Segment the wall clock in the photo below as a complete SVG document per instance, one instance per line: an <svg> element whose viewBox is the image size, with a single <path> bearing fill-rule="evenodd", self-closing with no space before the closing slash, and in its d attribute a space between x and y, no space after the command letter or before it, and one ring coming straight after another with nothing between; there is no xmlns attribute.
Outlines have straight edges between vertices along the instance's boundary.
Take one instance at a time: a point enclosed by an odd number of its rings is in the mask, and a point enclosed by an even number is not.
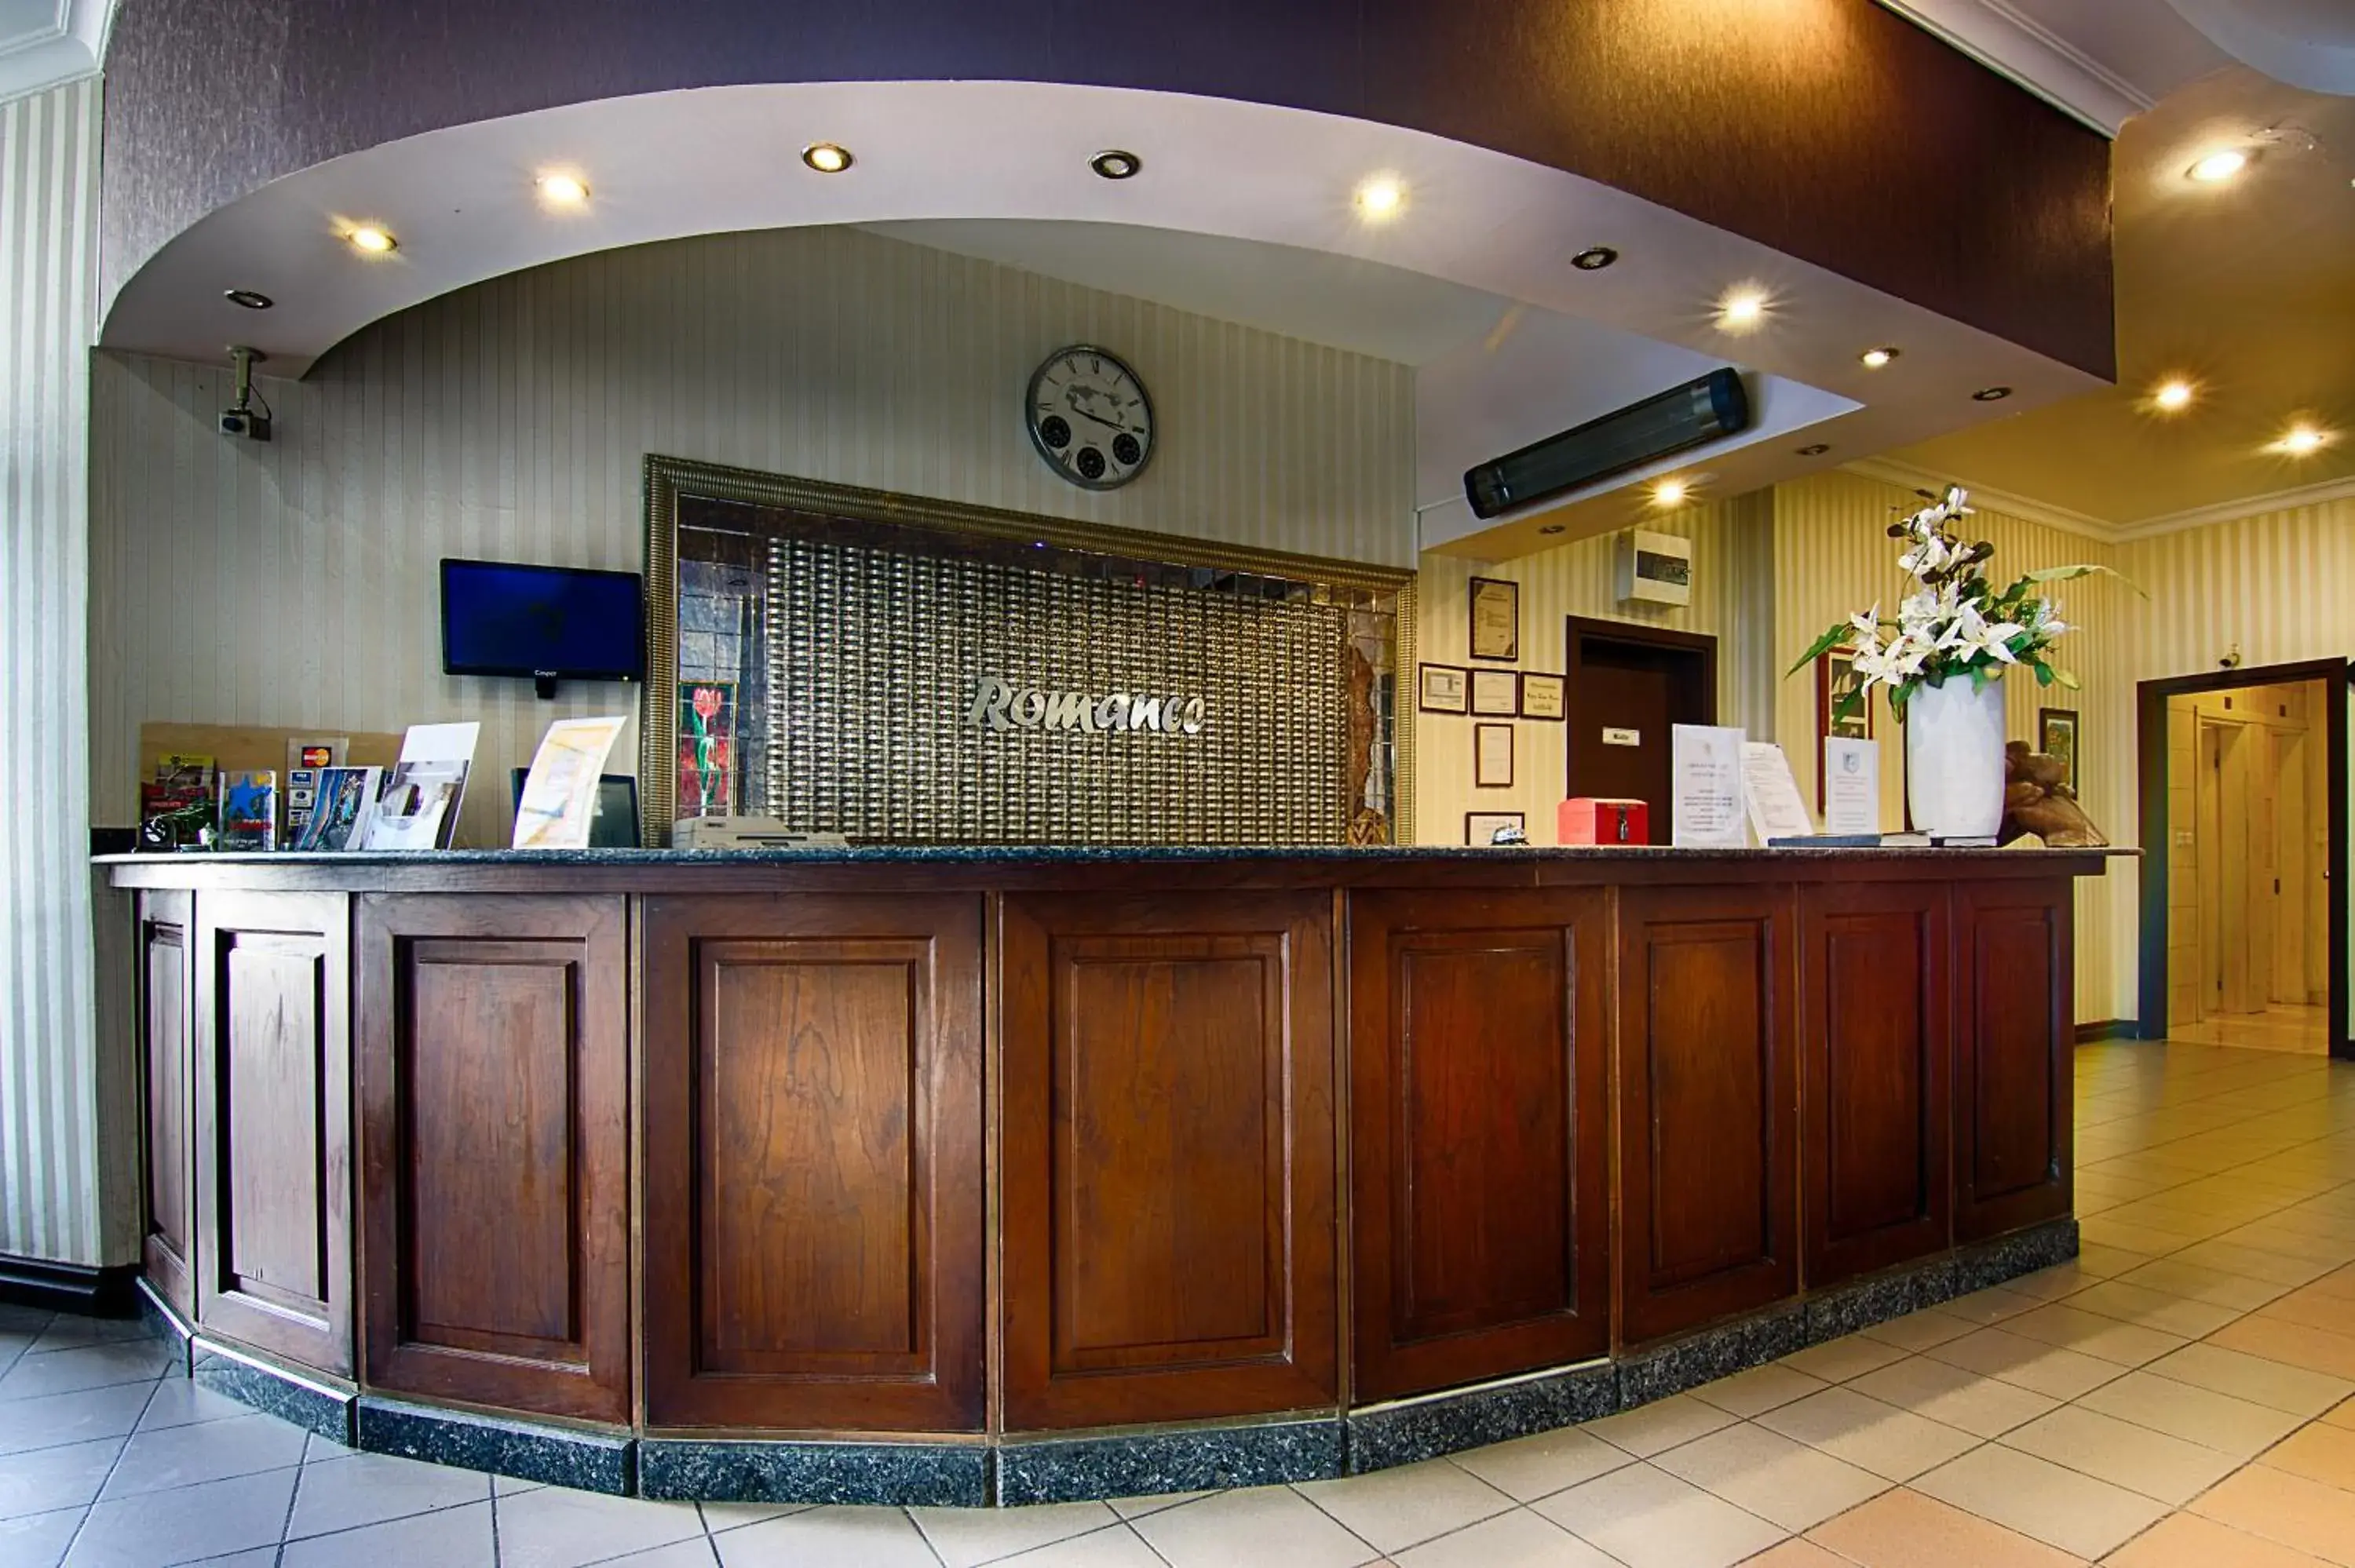
<svg viewBox="0 0 2355 1568"><path fill-rule="evenodd" d="M1029 382L1024 420L1039 453L1061 478L1088 490L1110 491L1134 481L1151 460L1155 446L1154 418L1146 387L1132 368L1118 357L1094 345L1076 344L1057 351L1039 366Z"/></svg>

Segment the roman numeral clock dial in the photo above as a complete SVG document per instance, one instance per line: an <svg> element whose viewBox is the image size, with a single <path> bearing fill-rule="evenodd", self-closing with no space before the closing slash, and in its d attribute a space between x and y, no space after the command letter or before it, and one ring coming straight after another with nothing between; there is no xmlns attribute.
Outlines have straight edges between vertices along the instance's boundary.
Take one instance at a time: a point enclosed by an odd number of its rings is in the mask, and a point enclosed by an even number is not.
<svg viewBox="0 0 2355 1568"><path fill-rule="evenodd" d="M1145 386L1131 367L1115 355L1092 345L1072 345L1050 355L1032 376L1026 402L1025 423L1039 454L1058 475L1082 488L1099 491L1114 490L1136 478L1151 460L1155 444L1154 417Z"/></svg>

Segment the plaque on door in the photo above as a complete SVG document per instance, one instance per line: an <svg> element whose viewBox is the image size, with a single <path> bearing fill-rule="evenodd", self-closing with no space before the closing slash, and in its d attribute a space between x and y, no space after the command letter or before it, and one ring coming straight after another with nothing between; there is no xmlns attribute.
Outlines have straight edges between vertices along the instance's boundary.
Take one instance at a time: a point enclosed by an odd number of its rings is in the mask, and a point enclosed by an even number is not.
<svg viewBox="0 0 2355 1568"><path fill-rule="evenodd" d="M1602 743L1606 746L1638 747L1642 745L1640 729L1605 726L1602 732Z"/></svg>

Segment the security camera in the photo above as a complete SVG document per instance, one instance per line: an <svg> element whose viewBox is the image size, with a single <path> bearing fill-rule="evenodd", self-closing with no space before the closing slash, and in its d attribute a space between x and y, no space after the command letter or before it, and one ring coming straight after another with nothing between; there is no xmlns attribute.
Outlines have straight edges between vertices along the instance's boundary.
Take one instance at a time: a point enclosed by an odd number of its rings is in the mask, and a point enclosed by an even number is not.
<svg viewBox="0 0 2355 1568"><path fill-rule="evenodd" d="M2239 643L2235 642L2227 652L2218 660L2219 667L2227 671L2235 670L2243 664L2243 656Z"/></svg>
<svg viewBox="0 0 2355 1568"><path fill-rule="evenodd" d="M272 412L266 400L259 398L252 386L252 365L266 360L266 355L248 346L233 345L229 350L236 374L236 402L219 414L219 429L223 435L267 442L272 440Z"/></svg>

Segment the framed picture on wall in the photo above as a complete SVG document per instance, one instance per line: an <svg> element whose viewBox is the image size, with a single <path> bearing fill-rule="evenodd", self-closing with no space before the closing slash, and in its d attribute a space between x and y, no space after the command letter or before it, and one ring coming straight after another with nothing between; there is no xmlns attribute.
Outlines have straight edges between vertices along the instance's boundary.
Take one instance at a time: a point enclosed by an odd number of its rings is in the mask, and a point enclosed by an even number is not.
<svg viewBox="0 0 2355 1568"><path fill-rule="evenodd" d="M1867 693L1853 710L1844 715L1839 711L1843 700L1857 692L1856 648L1843 647L1828 651L1817 658L1818 743L1816 747L1818 779L1817 810L1824 809L1826 787L1823 738L1871 739L1874 728L1872 704Z"/></svg>
<svg viewBox="0 0 2355 1568"><path fill-rule="evenodd" d="M2080 774L2079 715L2075 710L2043 708L2039 710L2037 750L2060 758L2066 766L2066 782L2073 795L2078 793Z"/></svg>
<svg viewBox="0 0 2355 1568"><path fill-rule="evenodd" d="M1467 811L1465 815L1465 844L1472 846L1488 846L1496 842L1495 835L1499 829L1509 828L1518 832L1526 832L1526 813L1519 811Z"/></svg>
<svg viewBox="0 0 2355 1568"><path fill-rule="evenodd" d="M1566 679L1563 675L1523 672L1520 677L1520 718L1562 722L1566 719Z"/></svg>
<svg viewBox="0 0 2355 1568"><path fill-rule="evenodd" d="M1460 715L1467 712L1469 707L1469 671L1460 667L1424 663L1420 666L1420 711Z"/></svg>
<svg viewBox="0 0 2355 1568"><path fill-rule="evenodd" d="M1518 659L1518 583L1475 577L1469 579L1469 651L1474 659L1510 662Z"/></svg>
<svg viewBox="0 0 2355 1568"><path fill-rule="evenodd" d="M1511 717L1518 715L1520 703L1519 678L1518 672L1475 669L1469 672L1470 688L1470 713L1485 716Z"/></svg>
<svg viewBox="0 0 2355 1568"><path fill-rule="evenodd" d="M1514 783L1515 727L1508 724L1479 724L1475 726L1476 788L1510 788Z"/></svg>

